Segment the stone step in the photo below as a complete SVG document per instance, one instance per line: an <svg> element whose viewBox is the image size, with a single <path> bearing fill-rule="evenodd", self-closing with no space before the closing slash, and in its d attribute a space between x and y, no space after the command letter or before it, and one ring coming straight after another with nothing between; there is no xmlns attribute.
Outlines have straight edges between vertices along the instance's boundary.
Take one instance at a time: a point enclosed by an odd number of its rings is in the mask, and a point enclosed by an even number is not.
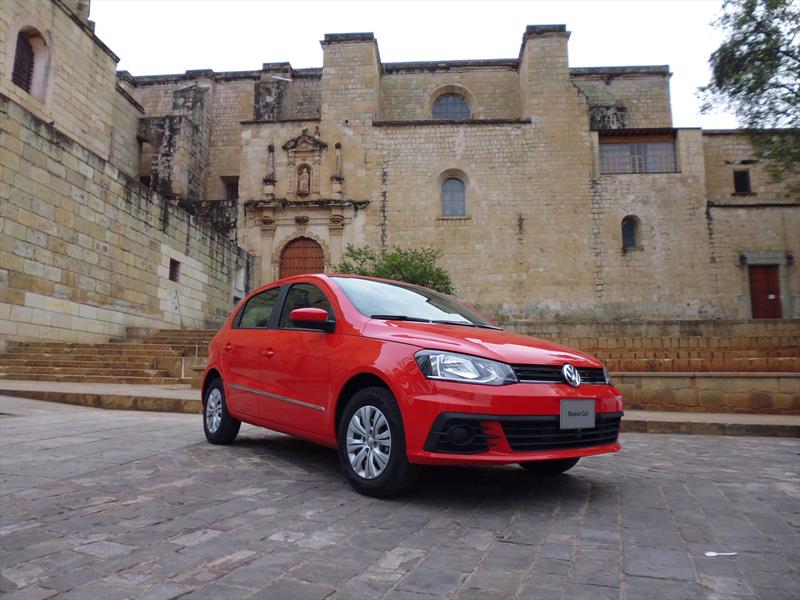
<svg viewBox="0 0 800 600"><path fill-rule="evenodd" d="M133 344L106 343L92 344L88 344L64 342L22 342L14 345L12 349L33 349L38 350L45 349L64 350L77 349L98 350L103 351L107 350L124 351L128 352L133 351L152 351L155 349L168 350L171 348L166 344L147 344L143 343Z"/></svg>
<svg viewBox="0 0 800 600"><path fill-rule="evenodd" d="M11 348L4 355L25 356L73 356L77 355L86 356L110 356L121 357L125 356L134 357L179 356L178 351L173 350L166 348L157 347L151 350L145 349L125 350L121 347L117 347L100 349L90 348L53 348L49 347L37 348Z"/></svg>
<svg viewBox="0 0 800 600"><path fill-rule="evenodd" d="M730 350L726 349L697 349L689 350L683 349L661 350L646 350L630 349L610 351L606 349L595 350L591 353L599 358L610 359L649 359L672 358L699 358L703 359L716 358L756 358L779 357L800 357L800 348L777 348L771 349Z"/></svg>
<svg viewBox="0 0 800 600"><path fill-rule="evenodd" d="M191 378L187 378L183 379L170 377L126 377L93 375L89 376L73 375L54 375L46 373L11 374L5 375L0 373L0 379L11 380L20 380L54 382L95 383L126 384L147 385L187 384L191 382Z"/></svg>
<svg viewBox="0 0 800 600"><path fill-rule="evenodd" d="M604 361L609 371L635 372L776 372L800 372L800 358L773 358L735 358L722 360L718 359L610 359Z"/></svg>
<svg viewBox="0 0 800 600"><path fill-rule="evenodd" d="M782 347L795 347L800 346L800 336L795 335L789 336L776 336L743 337L685 336L663 337L557 337L548 338L568 346L584 349L588 351L598 351L604 349L659 349L682 348L686 349L719 348L744 349Z"/></svg>
<svg viewBox="0 0 800 600"><path fill-rule="evenodd" d="M64 367L99 368L115 369L122 368L150 369L155 368L156 359L138 360L123 360L113 361L101 356L89 357L94 360L81 360L74 357L43 358L35 357L31 357L9 358L5 356L0 356L0 368L5 366L9 367L14 366L41 366Z"/></svg>
<svg viewBox="0 0 800 600"><path fill-rule="evenodd" d="M15 365L11 366L0 366L0 377L12 374L18 374L33 373L59 375L85 375L89 376L102 375L126 377L169 377L169 371L162 369L145 368L147 369L123 368L116 367L112 368L78 366L64 367L56 366L36 366Z"/></svg>

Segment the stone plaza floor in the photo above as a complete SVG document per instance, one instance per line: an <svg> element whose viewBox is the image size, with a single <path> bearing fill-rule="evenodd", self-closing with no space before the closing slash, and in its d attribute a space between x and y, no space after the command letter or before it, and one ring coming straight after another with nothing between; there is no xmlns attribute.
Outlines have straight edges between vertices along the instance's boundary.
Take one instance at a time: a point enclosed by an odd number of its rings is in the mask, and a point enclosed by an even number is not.
<svg viewBox="0 0 800 600"><path fill-rule="evenodd" d="M656 600L763 598L800 598L800 443L797 439L624 434L622 453L586 459L569 473L552 479L536 479L516 466L488 469L429 469L411 494L392 500L376 500L354 494L340 475L336 452L245 425L233 447L214 447L205 442L199 415L109 411L0 396L0 594L8 598L284 598L532 598ZM706 556L711 551L735 556Z"/></svg>

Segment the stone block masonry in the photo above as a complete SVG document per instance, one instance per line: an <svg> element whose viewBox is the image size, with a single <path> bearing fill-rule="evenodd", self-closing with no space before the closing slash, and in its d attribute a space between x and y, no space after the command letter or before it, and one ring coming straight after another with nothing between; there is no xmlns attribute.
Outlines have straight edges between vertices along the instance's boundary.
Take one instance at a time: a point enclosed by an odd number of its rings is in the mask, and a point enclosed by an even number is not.
<svg viewBox="0 0 800 600"><path fill-rule="evenodd" d="M234 243L210 228L198 225L194 217L145 187L63 132L44 122L6 96L0 94L0 199L0 339L7 341L42 339L84 342L98 342L124 335L126 327L199 327L219 325L232 308L232 282L237 269L252 269L252 257L237 248Z"/></svg>

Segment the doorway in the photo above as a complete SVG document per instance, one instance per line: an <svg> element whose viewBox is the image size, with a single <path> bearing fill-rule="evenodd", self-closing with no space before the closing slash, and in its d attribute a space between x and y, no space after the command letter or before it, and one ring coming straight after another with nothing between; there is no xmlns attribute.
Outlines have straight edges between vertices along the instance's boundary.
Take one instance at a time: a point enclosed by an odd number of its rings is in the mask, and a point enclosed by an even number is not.
<svg viewBox="0 0 800 600"><path fill-rule="evenodd" d="M281 254L279 273L279 278L289 277L290 276L311 273L320 273L324 271L324 253L321 246L315 241L309 238L303 237L299 237L289 242L284 248Z"/></svg>
<svg viewBox="0 0 800 600"><path fill-rule="evenodd" d="M782 307L780 291L779 265L752 265L748 267L752 313L752 317L756 319L765 319L769 318L778 319L782 318Z"/></svg>

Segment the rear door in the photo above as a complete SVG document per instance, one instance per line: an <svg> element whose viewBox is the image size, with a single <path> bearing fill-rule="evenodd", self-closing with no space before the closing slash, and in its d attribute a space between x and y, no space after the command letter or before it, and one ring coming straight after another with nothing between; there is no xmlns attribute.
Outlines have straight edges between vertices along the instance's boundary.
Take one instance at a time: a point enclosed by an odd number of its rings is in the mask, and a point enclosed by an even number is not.
<svg viewBox="0 0 800 600"><path fill-rule="evenodd" d="M261 378L261 370L274 328L274 309L280 294L280 287L275 287L252 296L234 320L227 343L222 350L223 369L225 373L226 397L234 411L249 416L258 417L260 413L259 406L264 397L260 394Z"/></svg>

